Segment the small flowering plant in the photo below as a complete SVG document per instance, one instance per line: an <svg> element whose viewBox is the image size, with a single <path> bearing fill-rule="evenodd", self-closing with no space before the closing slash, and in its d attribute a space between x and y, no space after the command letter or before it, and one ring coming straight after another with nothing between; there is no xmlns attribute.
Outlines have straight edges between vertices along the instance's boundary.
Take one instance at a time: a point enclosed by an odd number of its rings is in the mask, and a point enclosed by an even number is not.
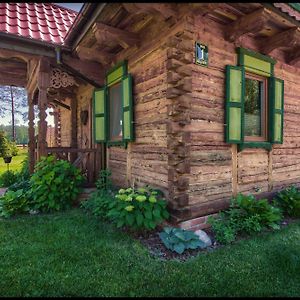
<svg viewBox="0 0 300 300"><path fill-rule="evenodd" d="M162 191L152 189L148 187L135 189L131 188L124 189L120 189L115 196L115 201L111 202L109 213L106 215L116 223L118 227L128 226L134 229L153 229L161 222L169 217L169 214L166 207L167 203L162 197Z"/></svg>

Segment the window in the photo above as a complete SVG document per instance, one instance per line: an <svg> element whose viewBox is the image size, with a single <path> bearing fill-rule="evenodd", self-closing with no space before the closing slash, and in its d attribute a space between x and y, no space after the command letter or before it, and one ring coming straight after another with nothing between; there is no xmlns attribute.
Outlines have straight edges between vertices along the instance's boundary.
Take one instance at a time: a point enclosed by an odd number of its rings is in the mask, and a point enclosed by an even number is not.
<svg viewBox="0 0 300 300"><path fill-rule="evenodd" d="M134 140L133 131L133 117L132 94L132 75L127 73L127 62L125 61L116 66L107 73L105 86L102 88L94 90L93 104L94 106L94 140L98 143L105 142L111 145L123 144Z"/></svg>
<svg viewBox="0 0 300 300"><path fill-rule="evenodd" d="M244 111L245 133L244 131L246 141L267 141L267 120L268 116L267 111L267 79L257 75L246 73L245 76L245 96Z"/></svg>
<svg viewBox="0 0 300 300"><path fill-rule="evenodd" d="M122 139L122 86L120 82L108 88L108 96L109 102L108 100L110 118L109 119L109 139L112 141L121 141Z"/></svg>
<svg viewBox="0 0 300 300"><path fill-rule="evenodd" d="M225 134L226 142L239 144L240 148L249 147L263 147L271 150L272 143L283 143L283 106L284 84L283 80L274 77L273 73L275 61L271 58L242 48L238 48L239 58L239 66L226 66L226 129Z"/></svg>

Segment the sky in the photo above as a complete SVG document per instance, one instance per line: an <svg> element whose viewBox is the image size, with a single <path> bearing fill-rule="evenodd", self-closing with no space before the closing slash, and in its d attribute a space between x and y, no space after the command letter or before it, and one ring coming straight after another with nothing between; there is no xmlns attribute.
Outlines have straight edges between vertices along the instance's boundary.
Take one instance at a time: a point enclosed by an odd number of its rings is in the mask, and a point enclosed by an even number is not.
<svg viewBox="0 0 300 300"><path fill-rule="evenodd" d="M78 13L84 3L53 3L70 9L77 11Z"/></svg>

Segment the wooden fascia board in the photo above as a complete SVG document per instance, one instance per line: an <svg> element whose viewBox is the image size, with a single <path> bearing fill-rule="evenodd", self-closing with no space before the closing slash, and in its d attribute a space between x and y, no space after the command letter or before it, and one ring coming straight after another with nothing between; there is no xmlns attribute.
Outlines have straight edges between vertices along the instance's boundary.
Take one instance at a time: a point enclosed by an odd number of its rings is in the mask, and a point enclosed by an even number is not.
<svg viewBox="0 0 300 300"><path fill-rule="evenodd" d="M235 21L231 23L226 26L225 35L226 40L233 42L235 41L241 36L248 33L256 33L262 30L264 27L270 15L270 13L267 9L263 7L258 9L251 13L241 17Z"/></svg>

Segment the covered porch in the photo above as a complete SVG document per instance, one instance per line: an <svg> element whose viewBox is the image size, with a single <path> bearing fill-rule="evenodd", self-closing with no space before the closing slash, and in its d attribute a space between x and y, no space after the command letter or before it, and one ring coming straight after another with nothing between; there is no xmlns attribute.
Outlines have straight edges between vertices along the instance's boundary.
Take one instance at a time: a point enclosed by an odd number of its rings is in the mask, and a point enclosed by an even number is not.
<svg viewBox="0 0 300 300"><path fill-rule="evenodd" d="M71 69L65 70L70 66L76 68L80 67L81 63L79 59L64 56L68 64L63 65L53 50L52 57L47 56L35 55L35 53L25 53L11 48L7 49L0 48L0 85L11 85L26 88L28 96L28 133L29 141L28 145L29 159L29 169L32 174L34 171L34 167L41 157L53 154L57 159L64 159L69 161L81 170L86 179L85 185L89 187L94 185L96 179L99 172L103 165L104 153L99 145L93 143L92 134L92 129L93 125L91 115L92 109L91 98L85 107L78 107L77 90L88 84L84 76L75 76L76 70ZM54 136L50 145L47 141L47 132L48 128L47 119L47 113L49 107L54 120ZM86 68L91 65L85 63Z"/></svg>

